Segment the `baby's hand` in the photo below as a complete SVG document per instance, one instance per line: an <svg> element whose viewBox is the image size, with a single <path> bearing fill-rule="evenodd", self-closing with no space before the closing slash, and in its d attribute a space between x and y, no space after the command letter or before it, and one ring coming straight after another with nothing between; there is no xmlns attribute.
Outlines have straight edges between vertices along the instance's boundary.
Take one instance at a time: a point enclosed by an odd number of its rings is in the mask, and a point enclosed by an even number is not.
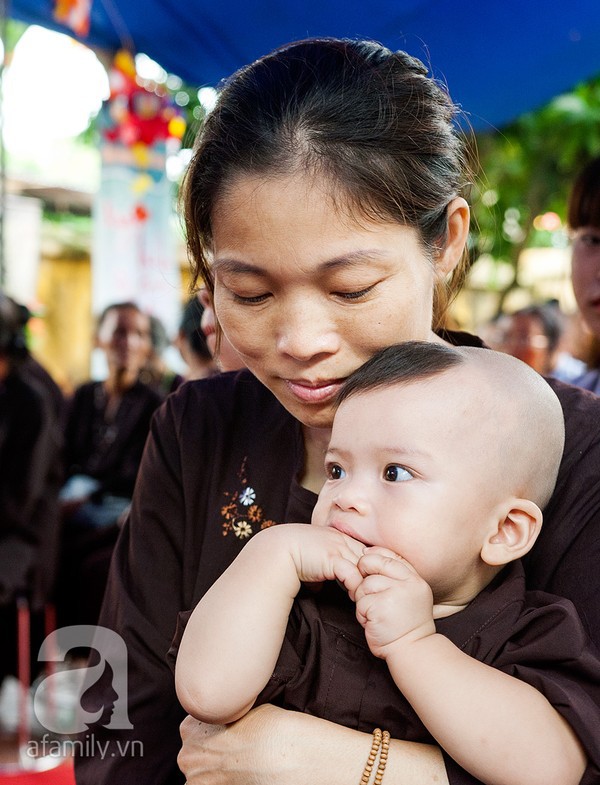
<svg viewBox="0 0 600 785"><path fill-rule="evenodd" d="M282 550L288 553L291 558L299 580L303 582L316 583L328 580L340 580L353 598L354 591L361 581L362 577L356 566L365 549L364 544L332 528L315 526L310 524L286 524L273 527L257 535L254 540L261 538L277 548L273 558L279 558L278 553Z"/></svg>
<svg viewBox="0 0 600 785"><path fill-rule="evenodd" d="M358 620L364 628L367 642L374 655L386 659L401 646L435 633L433 618L433 596L429 586L409 563L390 550L379 547L367 548L357 564L363 578L355 593L356 611Z"/></svg>

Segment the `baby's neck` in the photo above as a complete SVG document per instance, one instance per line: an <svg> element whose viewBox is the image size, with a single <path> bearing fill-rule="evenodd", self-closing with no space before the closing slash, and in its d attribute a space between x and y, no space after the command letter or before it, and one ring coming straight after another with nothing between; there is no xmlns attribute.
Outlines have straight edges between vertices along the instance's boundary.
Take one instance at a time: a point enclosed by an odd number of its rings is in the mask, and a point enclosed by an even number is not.
<svg viewBox="0 0 600 785"><path fill-rule="evenodd" d="M444 618L455 614L463 610L467 607L469 603L466 603L461 605L445 604L438 604L434 605L433 610L433 619L439 619Z"/></svg>

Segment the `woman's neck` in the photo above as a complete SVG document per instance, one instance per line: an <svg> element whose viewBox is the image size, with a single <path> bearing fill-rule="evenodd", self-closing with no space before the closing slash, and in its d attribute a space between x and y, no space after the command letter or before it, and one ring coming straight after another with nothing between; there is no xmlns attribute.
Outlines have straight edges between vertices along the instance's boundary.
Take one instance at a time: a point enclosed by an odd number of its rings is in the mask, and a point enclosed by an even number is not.
<svg viewBox="0 0 600 785"><path fill-rule="evenodd" d="M116 369L109 369L109 374L107 378L104 382L104 386L109 396L116 395L120 395L131 387L136 383L138 376L138 372L133 372L125 368L118 368Z"/></svg>
<svg viewBox="0 0 600 785"><path fill-rule="evenodd" d="M324 465L324 460L331 434L331 429L322 429L312 428L303 425L302 428L304 440L305 460L302 474L299 478L299 481L302 486L318 494L325 480Z"/></svg>

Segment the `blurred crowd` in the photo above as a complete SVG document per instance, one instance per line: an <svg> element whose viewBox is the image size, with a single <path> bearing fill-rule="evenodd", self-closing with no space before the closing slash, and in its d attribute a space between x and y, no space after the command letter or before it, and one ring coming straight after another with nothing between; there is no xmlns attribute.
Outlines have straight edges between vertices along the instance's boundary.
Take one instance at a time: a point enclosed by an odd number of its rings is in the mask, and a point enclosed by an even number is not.
<svg viewBox="0 0 600 785"><path fill-rule="evenodd" d="M153 413L163 400L184 382L242 366L235 352L223 341L217 357L214 316L206 298L192 297L183 308L177 333L171 340L162 322L133 302L117 302L106 307L96 322L95 345L105 358L106 378L83 383L67 398L28 349L27 324L31 316L27 308L0 291L0 623L5 644L0 655L0 679L17 671L17 607L25 601L31 621L31 651L35 654L46 631L48 606L56 610L56 625L94 624L98 614L113 546L129 507L139 466ZM172 346L179 351L183 373L173 370L165 358Z"/></svg>
<svg viewBox="0 0 600 785"><path fill-rule="evenodd" d="M578 312L565 314L555 299L534 305L508 313L501 313L477 331L489 347L516 357L544 376L549 376L571 383L576 383L586 372L588 365L593 365L595 340Z"/></svg>

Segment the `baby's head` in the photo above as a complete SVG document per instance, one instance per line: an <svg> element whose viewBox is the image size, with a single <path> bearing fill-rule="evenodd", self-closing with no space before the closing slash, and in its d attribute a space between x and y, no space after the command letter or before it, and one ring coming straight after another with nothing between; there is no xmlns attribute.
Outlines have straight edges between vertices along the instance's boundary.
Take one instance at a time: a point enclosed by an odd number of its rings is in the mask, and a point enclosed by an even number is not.
<svg viewBox="0 0 600 785"><path fill-rule="evenodd" d="M543 509L553 492L564 445L564 423L561 405L549 385L529 367L513 357L488 350L468 347L453 348L437 343L408 342L382 350L349 378L341 391L326 461L327 478L312 518L315 524L334 526L367 544L387 546L408 560L432 587L436 603L464 604L474 597L505 564L528 553L540 530Z"/></svg>

